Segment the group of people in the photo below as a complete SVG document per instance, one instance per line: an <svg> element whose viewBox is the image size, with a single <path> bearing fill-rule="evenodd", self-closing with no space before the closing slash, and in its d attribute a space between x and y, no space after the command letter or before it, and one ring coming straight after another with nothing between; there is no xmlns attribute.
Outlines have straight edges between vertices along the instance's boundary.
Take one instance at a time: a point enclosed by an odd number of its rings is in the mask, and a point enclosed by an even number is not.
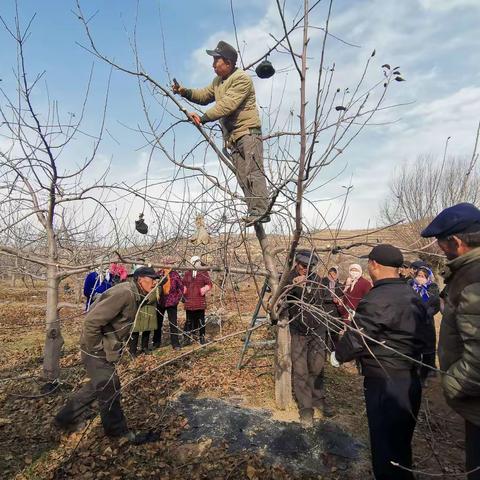
<svg viewBox="0 0 480 480"><path fill-rule="evenodd" d="M467 477L471 480L480 479L480 213L473 204L462 203L443 210L422 232L423 237L436 237L438 245L447 258L444 290L440 294L431 268L422 261L406 262L400 250L388 243L374 246L367 258L368 273L373 283L362 277L362 270L359 264L351 264L345 285L339 284L337 267L330 268L326 277L322 278L317 274L319 259L313 250L298 251L286 292L286 305L290 321L293 387L302 423L312 426L315 410L324 415L324 367L328 350L333 367L354 360L364 378L364 392L370 439L373 472L376 480L415 479L412 461L412 439L421 403L422 390L430 373L440 373L447 403L465 419L465 445ZM434 317L441 310L442 314L438 351L440 369L436 368L436 334Z"/></svg>
<svg viewBox="0 0 480 480"><path fill-rule="evenodd" d="M180 349L183 344L190 344L192 340L197 338L201 344L206 343L205 336L205 322L206 294L212 289L212 283L207 271L199 271L195 269L204 266L199 256L193 256L189 261L194 268L186 271L183 277L175 270L171 268L175 263L174 259L170 257L164 258L162 262L167 267L156 272L161 278L165 278L164 283L143 301L136 315L129 341L129 351L134 356L160 348L161 344L164 319L167 314L169 326L171 346L176 350ZM84 294L86 298L86 311L88 312L96 298L116 284L126 281L128 274L124 265L112 263L107 271L103 275L97 271L91 272L86 276L84 283ZM178 325L178 306L180 302L185 303L186 321L182 331Z"/></svg>
<svg viewBox="0 0 480 480"><path fill-rule="evenodd" d="M431 371L435 371L436 337L433 318L443 304L443 314L438 345L438 355L443 388L449 405L465 419L466 466L469 480L480 478L480 211L471 204L460 204L442 211L421 234L425 237L436 237L448 260L445 278L446 286L440 296L429 265L412 265L405 262L401 251L390 245L377 245L368 256L368 273L373 283L364 278L360 264L351 264L345 284L338 282L338 268L331 267L324 279L317 274L319 258L313 251L299 251L285 294L290 324L293 373L293 388L303 423L312 425L315 409L324 414L323 372L328 349L332 366L355 360L363 376L374 475L377 480L414 479L411 443L421 401L422 385ZM148 267L138 268L127 281L123 271L116 286L94 291L104 279L92 278L95 286L88 295L87 310L81 341L82 358L90 380L72 396L55 417L56 426L70 428L83 418L94 400L98 401L102 423L107 436L127 436L129 442L138 444L152 439L151 432L133 432L129 430L121 407L120 382L115 370L115 364L129 339L136 345L141 330L143 351L148 349L150 334L153 330L152 348L159 346L164 315L168 314L172 346L180 347L176 305L185 299L187 342L196 330L202 343L205 338L205 296L211 286L211 281L196 259L192 259L193 269L181 277L169 268L159 273ZM213 57L214 79L206 88L189 89L174 81L173 92L198 105L216 104L202 114L189 113L189 119L198 127L209 122L220 121L226 154L245 197L249 214L243 219L247 226L270 221L271 206L263 161L262 131L253 82L247 73L236 67L237 55L235 48L221 40L215 49L206 52ZM142 327L137 314L139 304L150 310Z"/></svg>

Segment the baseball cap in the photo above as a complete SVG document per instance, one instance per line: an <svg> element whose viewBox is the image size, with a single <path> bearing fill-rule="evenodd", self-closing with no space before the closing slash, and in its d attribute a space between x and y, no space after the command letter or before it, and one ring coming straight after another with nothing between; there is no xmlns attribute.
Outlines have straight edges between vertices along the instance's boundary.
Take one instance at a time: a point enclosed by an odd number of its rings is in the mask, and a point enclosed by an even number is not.
<svg viewBox="0 0 480 480"><path fill-rule="evenodd" d="M392 267L399 268L403 265L404 261L403 256L400 250L392 245L388 244L381 244L374 247L368 255L368 259L376 262L381 265L386 266Z"/></svg>
<svg viewBox="0 0 480 480"><path fill-rule="evenodd" d="M153 279L157 279L161 278L161 274L160 276L152 267L139 267L132 274L128 275L135 278L144 277L148 277Z"/></svg>
<svg viewBox="0 0 480 480"><path fill-rule="evenodd" d="M302 249L297 251L295 257L295 261L302 264L307 265L313 266L317 265L318 261L318 257L313 251L305 249Z"/></svg>
<svg viewBox="0 0 480 480"><path fill-rule="evenodd" d="M237 52L234 47L227 43L223 41L219 41L215 49L211 50L206 49L206 53L214 57L222 57L230 61L235 64L237 60L238 56Z"/></svg>

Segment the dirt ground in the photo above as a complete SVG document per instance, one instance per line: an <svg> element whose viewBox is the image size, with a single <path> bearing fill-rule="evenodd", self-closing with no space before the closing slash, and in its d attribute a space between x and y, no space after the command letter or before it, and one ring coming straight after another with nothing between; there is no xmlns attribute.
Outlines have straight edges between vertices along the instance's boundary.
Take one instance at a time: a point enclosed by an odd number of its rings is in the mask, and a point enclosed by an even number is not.
<svg viewBox="0 0 480 480"><path fill-rule="evenodd" d="M166 345L152 355L123 360L118 368L123 385L123 404L131 429L152 429L162 433L159 442L137 447L105 438L98 417L93 417L82 430L72 434L61 434L50 424L54 413L84 378L77 347L82 320L81 310L62 310L62 321L65 343L62 365L62 386L52 395L40 396L38 377L41 371L45 291L41 288L11 288L0 284L0 470L2 479L149 479L345 479L370 478L368 436L361 378L352 365L336 369L326 367L327 400L332 416L316 423L315 428L307 431L297 423L298 415L295 408L280 412L274 408L273 358L269 351L255 358L248 350L245 368L236 369L243 339L241 334L194 352L191 347L184 348L179 354ZM444 403L438 379L433 379L424 393L422 408L414 440L415 469L445 478L463 470L463 423ZM234 298L226 298L222 311L222 335L242 330L247 326L256 298L251 288L244 284ZM254 334L255 339L271 338L272 332L265 328ZM210 331L210 338L221 335L217 329ZM221 311L213 298L211 310ZM181 354L181 358L163 365ZM420 474L417 478L432 478Z"/></svg>

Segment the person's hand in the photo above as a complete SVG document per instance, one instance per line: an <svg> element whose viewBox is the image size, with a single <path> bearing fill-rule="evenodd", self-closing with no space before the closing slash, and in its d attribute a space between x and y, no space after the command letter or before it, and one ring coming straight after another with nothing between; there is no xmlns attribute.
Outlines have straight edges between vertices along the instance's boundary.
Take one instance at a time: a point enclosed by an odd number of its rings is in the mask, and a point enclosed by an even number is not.
<svg viewBox="0 0 480 480"><path fill-rule="evenodd" d="M185 285L183 288L183 294L184 296L187 292L187 288Z"/></svg>
<svg viewBox="0 0 480 480"><path fill-rule="evenodd" d="M335 351L332 351L330 355L330 362L331 366L336 368L340 367L340 364L336 358Z"/></svg>
<svg viewBox="0 0 480 480"><path fill-rule="evenodd" d="M345 286L348 287L352 284L352 279L353 278L349 277L346 279Z"/></svg>
<svg viewBox="0 0 480 480"><path fill-rule="evenodd" d="M338 304L340 303L338 298L334 297L332 300L334 304Z"/></svg>
<svg viewBox="0 0 480 480"><path fill-rule="evenodd" d="M195 124L195 125L200 126L201 124L200 116L197 114L193 112L190 112L188 115L190 120Z"/></svg>
<svg viewBox="0 0 480 480"><path fill-rule="evenodd" d="M296 285L297 285L306 281L306 276L304 275L299 275L293 279L293 283Z"/></svg>
<svg viewBox="0 0 480 480"><path fill-rule="evenodd" d="M171 86L172 90L174 94L179 94L183 97L186 90L186 89L178 84L178 83L173 82Z"/></svg>

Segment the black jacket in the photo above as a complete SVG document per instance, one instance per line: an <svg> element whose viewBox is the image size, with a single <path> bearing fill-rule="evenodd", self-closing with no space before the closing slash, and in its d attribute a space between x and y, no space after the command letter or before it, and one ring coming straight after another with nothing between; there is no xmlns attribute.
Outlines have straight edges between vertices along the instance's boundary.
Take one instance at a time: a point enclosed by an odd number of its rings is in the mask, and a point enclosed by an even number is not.
<svg viewBox="0 0 480 480"><path fill-rule="evenodd" d="M334 301L334 298L339 299L343 296L343 285L338 281L336 281L333 294L329 288L329 278L324 276L321 280L322 296L322 300L325 311L336 318L340 318L341 316L338 310L337 305Z"/></svg>
<svg viewBox="0 0 480 480"><path fill-rule="evenodd" d="M287 287L289 290L287 294L287 305L290 322L290 330L294 333L302 335L307 335L314 332L318 335L323 335L326 330L326 320L323 313L323 300L324 290L321 284L321 278L314 273L308 275L307 280L304 284L292 287L293 283L293 279L299 275L294 269L289 276Z"/></svg>
<svg viewBox="0 0 480 480"><path fill-rule="evenodd" d="M352 325L362 330L364 334L376 340L375 342L364 337L355 331L349 329L336 346L336 357L339 362L346 362L358 358L362 367L362 374L369 377L400 376L408 375L415 367L415 363L400 355L396 351L407 356L418 360L423 349L428 332L427 325L427 311L422 301L404 279L392 278L377 281L367 295L362 299L357 308ZM395 351L377 343L382 342Z"/></svg>

